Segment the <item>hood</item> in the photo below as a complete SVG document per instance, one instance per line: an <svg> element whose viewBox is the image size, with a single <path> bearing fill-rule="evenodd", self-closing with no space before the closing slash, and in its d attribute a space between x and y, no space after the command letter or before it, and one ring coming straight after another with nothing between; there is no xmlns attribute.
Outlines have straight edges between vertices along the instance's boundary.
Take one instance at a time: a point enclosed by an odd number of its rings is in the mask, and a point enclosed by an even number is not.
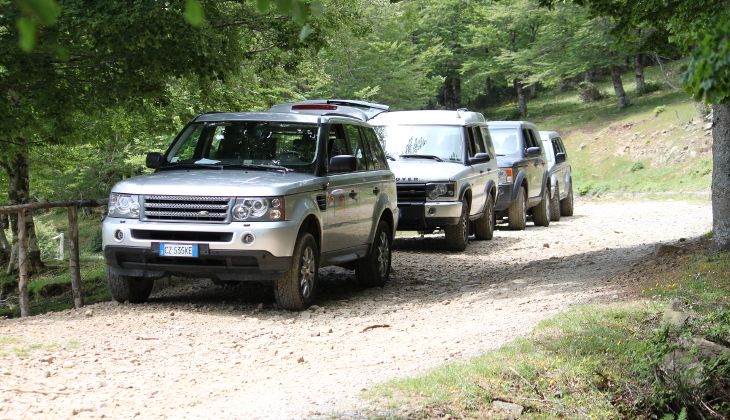
<svg viewBox="0 0 730 420"><path fill-rule="evenodd" d="M159 172L149 175L131 178L117 183L112 190L112 192L146 195L181 195L204 196L276 196L293 194L321 188L321 179L312 175L293 172L281 172L237 169L188 169L186 170L171 170Z"/></svg>
<svg viewBox="0 0 730 420"><path fill-rule="evenodd" d="M446 162L438 162L428 159L409 159L389 162L389 167L394 174L397 182L423 182L454 181L460 177L462 173L468 170L468 167L460 163Z"/></svg>

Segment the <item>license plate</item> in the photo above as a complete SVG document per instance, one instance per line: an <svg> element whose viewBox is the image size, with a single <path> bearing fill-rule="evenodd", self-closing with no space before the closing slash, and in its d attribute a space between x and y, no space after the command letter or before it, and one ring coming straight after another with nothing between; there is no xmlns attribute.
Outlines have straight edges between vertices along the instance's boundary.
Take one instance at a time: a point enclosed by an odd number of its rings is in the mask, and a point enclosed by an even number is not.
<svg viewBox="0 0 730 420"><path fill-rule="evenodd" d="M161 243L159 246L159 256L182 257L199 257L198 244L169 244Z"/></svg>

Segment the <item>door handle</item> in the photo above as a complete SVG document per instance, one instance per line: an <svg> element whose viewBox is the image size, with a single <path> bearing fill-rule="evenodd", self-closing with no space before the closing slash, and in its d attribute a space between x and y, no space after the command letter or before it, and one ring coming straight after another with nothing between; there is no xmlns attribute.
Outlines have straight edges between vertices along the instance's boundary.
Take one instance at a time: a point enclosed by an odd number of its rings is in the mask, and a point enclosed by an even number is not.
<svg viewBox="0 0 730 420"><path fill-rule="evenodd" d="M356 199L357 195L357 192L355 190L351 190L349 194L349 197L353 199Z"/></svg>
<svg viewBox="0 0 730 420"><path fill-rule="evenodd" d="M374 195L377 195L380 191L379 187L375 186L377 187L372 188L374 189L372 190Z"/></svg>

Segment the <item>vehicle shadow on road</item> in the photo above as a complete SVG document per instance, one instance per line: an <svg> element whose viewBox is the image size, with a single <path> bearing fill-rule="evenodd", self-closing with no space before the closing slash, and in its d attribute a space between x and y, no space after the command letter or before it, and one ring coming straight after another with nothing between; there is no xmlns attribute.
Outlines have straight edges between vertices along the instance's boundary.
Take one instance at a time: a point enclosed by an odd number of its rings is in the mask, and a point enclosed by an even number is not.
<svg viewBox="0 0 730 420"><path fill-rule="evenodd" d="M636 284L616 284L615 279L623 273L631 272L632 264L650 255L657 243L617 248L609 248L559 257L537 257L528 261L507 262L489 257L491 252L497 252L496 246L470 246L465 253L443 255L442 262L434 269L433 264L434 257L426 245L413 241L405 241L414 248L396 252L390 281L385 287L363 288L357 284L354 271L336 267L322 269L316 305L345 317L359 317L366 313L395 309L405 309L462 300L470 300L498 305L501 300L538 299L549 300L552 295L581 294L588 300L625 293L630 289L634 291ZM191 286L177 285L152 297L151 302L181 307L175 310L204 306L213 314L255 317L261 319L272 317L291 317L297 314L276 308L271 287L255 285L217 286L208 281L196 281ZM520 239L499 237L497 241L510 241L515 244Z"/></svg>
<svg viewBox="0 0 730 420"><path fill-rule="evenodd" d="M410 237L396 238L393 244L394 250L409 253L413 252L434 254L443 254L445 251L451 254L463 254L468 255L476 253L480 254L485 253L498 252L500 248L511 246L522 240L518 238L500 237L496 237L491 240L485 241L477 241L472 235L465 251L453 251L449 250L444 236L432 235L423 237Z"/></svg>

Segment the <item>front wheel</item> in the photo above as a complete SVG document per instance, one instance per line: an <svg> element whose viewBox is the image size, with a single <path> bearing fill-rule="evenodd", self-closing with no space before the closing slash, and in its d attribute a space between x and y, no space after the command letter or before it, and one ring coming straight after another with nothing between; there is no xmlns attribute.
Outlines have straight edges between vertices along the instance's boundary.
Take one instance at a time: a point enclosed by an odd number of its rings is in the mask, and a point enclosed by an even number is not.
<svg viewBox="0 0 730 420"><path fill-rule="evenodd" d="M549 188L546 184L543 194L541 202L537 206L533 208L533 221L536 226L541 226L545 227L549 226L550 220L550 211L549 207L550 201L549 192Z"/></svg>
<svg viewBox="0 0 730 420"><path fill-rule="evenodd" d="M475 238L478 240L491 240L493 237L495 225L494 208L494 202L491 193L487 196L487 200L484 212L481 218L477 219L474 223Z"/></svg>
<svg viewBox="0 0 730 420"><path fill-rule="evenodd" d="M154 284L154 280L149 278L126 276L115 274L107 266L107 278L112 297L116 301L122 303L126 302L135 303L142 303L146 302L150 295Z"/></svg>
<svg viewBox="0 0 730 420"><path fill-rule="evenodd" d="M573 216L574 212L574 198L573 194L572 181L568 191L568 194L565 199L560 200L560 211L561 215L566 216Z"/></svg>
<svg viewBox="0 0 730 420"><path fill-rule="evenodd" d="M525 189L521 186L515 200L510 205L508 209L508 225L511 230L524 230L526 226L526 204Z"/></svg>
<svg viewBox="0 0 730 420"><path fill-rule="evenodd" d="M303 310L309 307L314 301L318 279L319 253L315 238L309 233L301 233L297 239L293 253L291 265L287 272L275 281L274 289L276 302L281 308L291 310Z"/></svg>
<svg viewBox="0 0 730 420"><path fill-rule="evenodd" d="M457 224L445 227L445 235L448 249L455 251L463 251L466 247L468 243L469 229L469 205L465 197L462 201L462 210L461 215Z"/></svg>
<svg viewBox="0 0 730 420"><path fill-rule="evenodd" d="M359 284L367 287L382 286L388 281L391 267L391 260L392 230L390 226L387 222L380 220L378 224L373 243L369 252L365 257L357 261L355 270L356 274L356 278Z"/></svg>
<svg viewBox="0 0 730 420"><path fill-rule="evenodd" d="M550 201L549 209L550 215L550 221L559 221L561 216L560 206L559 191L559 185L556 184L555 193L551 194Z"/></svg>

